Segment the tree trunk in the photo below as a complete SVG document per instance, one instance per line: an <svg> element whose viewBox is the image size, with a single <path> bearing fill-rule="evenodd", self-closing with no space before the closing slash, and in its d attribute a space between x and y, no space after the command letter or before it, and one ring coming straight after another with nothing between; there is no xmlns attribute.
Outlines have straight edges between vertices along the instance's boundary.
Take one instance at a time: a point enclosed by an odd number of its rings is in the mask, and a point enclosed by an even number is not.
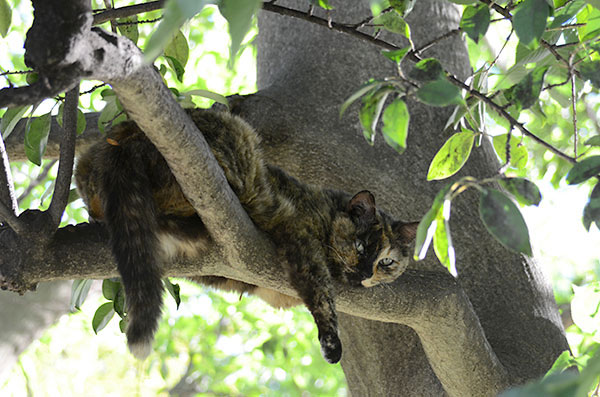
<svg viewBox="0 0 600 397"><path fill-rule="evenodd" d="M348 36L315 25L262 11L259 18L258 59L259 95L272 103L262 110L248 102L241 112L261 131L269 159L303 180L352 192L368 189L375 193L378 203L406 221L420 219L427 210L437 192L446 182L426 182L426 173L431 160L446 138L443 131L450 109L429 107L416 103L409 103L411 116L408 148L404 155L397 155L379 136L374 147L367 145L362 137L355 107L350 108L340 121L338 111L341 103L369 78L381 78L395 74L395 65L380 55L380 49ZM478 195L467 193L456 202L452 212L451 228L456 252L458 280L472 303L492 347L509 372L512 383L520 383L544 374L561 351L568 348L551 289L537 265L527 258L511 253L501 246L484 230L477 213ZM436 396L443 394L443 389L427 359L452 341L439 341L440 345L422 347L417 333L404 325L384 323L340 314L341 336L344 348L342 363L351 393L356 396L371 395ZM450 3L432 0L420 0L409 17L413 41L418 46L457 27L460 15ZM434 47L431 53L440 59L447 70L464 79L470 71L465 44L456 36ZM460 174L481 177L494 175L500 166L485 142L483 148L477 148ZM334 3L337 9L330 14L336 22L356 23L369 13L364 1L352 8L347 2ZM413 268L445 272L430 253L426 262L413 264ZM303 2L289 1L283 4L301 10ZM302 151L289 152L290 147L304 147ZM420 329L422 335L430 330Z"/></svg>

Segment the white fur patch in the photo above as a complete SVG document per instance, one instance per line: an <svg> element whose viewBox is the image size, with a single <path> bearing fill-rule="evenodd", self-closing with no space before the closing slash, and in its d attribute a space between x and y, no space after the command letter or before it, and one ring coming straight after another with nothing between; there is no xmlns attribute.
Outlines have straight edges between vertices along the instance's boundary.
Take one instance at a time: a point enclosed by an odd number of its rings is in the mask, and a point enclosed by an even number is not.
<svg viewBox="0 0 600 397"><path fill-rule="evenodd" d="M136 358L140 360L145 360L152 351L152 344L149 340L145 342L131 343L128 344L131 354Z"/></svg>
<svg viewBox="0 0 600 397"><path fill-rule="evenodd" d="M206 242L202 239L181 239L169 233L160 233L158 236L160 247L164 260L170 260L182 255L189 257L195 257L202 249L206 248Z"/></svg>

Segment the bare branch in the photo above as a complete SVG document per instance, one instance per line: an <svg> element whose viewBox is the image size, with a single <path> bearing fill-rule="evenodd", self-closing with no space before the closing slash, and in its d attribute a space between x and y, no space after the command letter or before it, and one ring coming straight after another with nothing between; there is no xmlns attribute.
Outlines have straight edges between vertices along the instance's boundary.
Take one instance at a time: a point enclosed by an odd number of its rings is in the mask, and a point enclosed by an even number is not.
<svg viewBox="0 0 600 397"><path fill-rule="evenodd" d="M68 200L73 169L75 150L75 139L77 128L77 109L79 97L79 85L66 93L66 99L63 111L63 138L60 147L60 158L58 171L54 189L54 193L48 210L50 218L53 223L53 228L57 228L59 224Z"/></svg>
<svg viewBox="0 0 600 397"><path fill-rule="evenodd" d="M165 0L159 0L157 1L153 1L146 3L116 8L109 9L98 13L94 15L93 21L93 25L97 25L109 21L121 18L124 18L142 13L148 12L160 9L164 6Z"/></svg>

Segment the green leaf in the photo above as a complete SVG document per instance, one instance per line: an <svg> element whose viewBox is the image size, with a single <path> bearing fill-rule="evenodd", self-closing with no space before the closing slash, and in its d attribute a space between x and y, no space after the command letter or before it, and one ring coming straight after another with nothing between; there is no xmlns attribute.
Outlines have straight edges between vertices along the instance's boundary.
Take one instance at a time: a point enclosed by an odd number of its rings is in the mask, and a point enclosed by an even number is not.
<svg viewBox="0 0 600 397"><path fill-rule="evenodd" d="M232 67L236 56L243 40L252 25L252 20L255 13L260 9L263 0L247 0L243 1L235 0L222 0L219 3L219 9L223 17L228 21L229 27L229 32L231 39L229 66Z"/></svg>
<svg viewBox="0 0 600 397"><path fill-rule="evenodd" d="M102 287L102 291L103 295L107 300L112 301L114 300L117 294L122 287L120 279L116 278L108 279L103 280Z"/></svg>
<svg viewBox="0 0 600 397"><path fill-rule="evenodd" d="M600 9L600 0L586 0L587 3L591 5L597 9Z"/></svg>
<svg viewBox="0 0 600 397"><path fill-rule="evenodd" d="M586 140L584 144L588 146L600 146L600 135L597 135L593 137L587 140Z"/></svg>
<svg viewBox="0 0 600 397"><path fill-rule="evenodd" d="M548 4L545 0L524 0L517 8L517 9L513 16L513 26L518 37L521 42L526 45L529 45L534 42L538 42L544 32L546 26L546 22L550 12L550 8Z"/></svg>
<svg viewBox="0 0 600 397"><path fill-rule="evenodd" d="M401 16L404 17L411 12L416 2L416 0L390 0L389 2L391 7Z"/></svg>
<svg viewBox="0 0 600 397"><path fill-rule="evenodd" d="M528 161L528 153L526 147L522 145L519 139L511 135L510 144L510 165L515 168L519 169L523 169L526 165ZM508 138L509 134L504 134L502 135L494 136L492 140L493 146L504 165L506 162L506 142Z"/></svg>
<svg viewBox="0 0 600 397"><path fill-rule="evenodd" d="M51 114L49 113L36 118L27 123L25 135L25 144L24 146L27 157L31 162L39 166L41 165L42 157L45 151L51 124Z"/></svg>
<svg viewBox="0 0 600 397"><path fill-rule="evenodd" d="M381 80L370 80L364 84L355 92L341 105L340 110L340 119L349 106L359 98L364 95L371 90L376 90L386 83Z"/></svg>
<svg viewBox="0 0 600 397"><path fill-rule="evenodd" d="M0 0L0 36L5 37L8 33L9 29L11 25L12 15L12 10L6 0Z"/></svg>
<svg viewBox="0 0 600 397"><path fill-rule="evenodd" d="M186 95L199 96L213 100L226 106L229 108L229 103L228 99L224 96L220 94L211 91L198 89L196 90L192 90L182 93L182 95Z"/></svg>
<svg viewBox="0 0 600 397"><path fill-rule="evenodd" d="M480 216L488 232L507 248L515 252L532 255L528 230L527 226L518 208L506 195L494 189L485 189L481 191L479 208Z"/></svg>
<svg viewBox="0 0 600 397"><path fill-rule="evenodd" d="M176 305L177 309L178 309L181 302L180 293L180 285L171 283L170 279L166 278L163 279L163 284L164 284L167 290L173 298L176 303Z"/></svg>
<svg viewBox="0 0 600 397"><path fill-rule="evenodd" d="M417 96L421 102L431 106L446 106L456 104L463 104L464 101L458 88L445 79L441 79L435 81L429 82L423 85L417 92Z"/></svg>
<svg viewBox="0 0 600 397"><path fill-rule="evenodd" d="M569 350L564 350L555 361L552 367L548 371L544 377L545 378L553 374L562 372L573 365L573 358Z"/></svg>
<svg viewBox="0 0 600 397"><path fill-rule="evenodd" d="M390 51L386 50L382 50L382 54L389 59L396 62L398 64L400 64L404 58L406 54L410 51L410 47L404 47L404 48L397 50Z"/></svg>
<svg viewBox="0 0 600 397"><path fill-rule="evenodd" d="M544 79L544 77L549 67L547 66L543 66L535 69L529 73L518 83L503 91L503 95L509 103L517 107L518 110L531 108L530 107L538 102Z"/></svg>
<svg viewBox="0 0 600 397"><path fill-rule="evenodd" d="M427 180L434 180L445 179L458 172L466 162L471 152L476 132L465 130L462 132L456 133L449 138L435 155L431 163L428 171Z"/></svg>
<svg viewBox="0 0 600 397"><path fill-rule="evenodd" d="M144 57L147 63L151 63L160 55L162 54L164 49L176 35L179 30L186 20L190 19L204 8L208 4L215 4L215 0L169 0L165 5L163 17L158 27L147 42L144 52Z"/></svg>
<svg viewBox="0 0 600 397"><path fill-rule="evenodd" d="M595 61L590 61L581 63L578 69L583 79L590 82L595 88L600 89L600 59Z"/></svg>
<svg viewBox="0 0 600 397"><path fill-rule="evenodd" d="M178 81L183 82L183 74L185 73L185 69L180 63L177 59L170 56L165 55L165 57L171 68L175 73L178 80Z"/></svg>
<svg viewBox="0 0 600 397"><path fill-rule="evenodd" d="M99 307L96 311L93 318L92 323L92 328L96 334L104 328L113 317L115 313L112 302L107 302Z"/></svg>
<svg viewBox="0 0 600 397"><path fill-rule="evenodd" d="M435 221L439 213L443 211L443 206L446 200L446 196L453 183L448 184L438 192L429 211L422 218L418 226L415 241L414 259L418 261L424 259L435 232L437 224Z"/></svg>
<svg viewBox="0 0 600 397"><path fill-rule="evenodd" d="M128 322L126 318L122 318L119 323L119 328L121 332L121 333L125 333L127 328Z"/></svg>
<svg viewBox="0 0 600 397"><path fill-rule="evenodd" d="M456 277L457 273L455 265L455 254L450 232L449 222L451 202L448 200L444 202L441 210L437 212L436 219L435 217L436 227L433 237L433 245L435 254L442 265L446 267L451 274Z"/></svg>
<svg viewBox="0 0 600 397"><path fill-rule="evenodd" d="M119 33L124 36L131 40L136 45L139 38L138 24L136 23L138 20L137 15L133 15L125 18L121 18L117 20L118 25L117 26Z"/></svg>
<svg viewBox="0 0 600 397"><path fill-rule="evenodd" d="M437 59L433 58L426 58L416 63L411 71L409 72L408 77L418 81L427 82L439 80L443 80L444 78L443 68L441 64Z"/></svg>
<svg viewBox="0 0 600 397"><path fill-rule="evenodd" d="M459 26L475 43L478 43L479 39L485 35L488 29L490 21L490 10L488 6L484 4L476 6L469 6L465 8Z"/></svg>
<svg viewBox="0 0 600 397"><path fill-rule="evenodd" d="M180 30L179 30L175 36L171 41L166 47L164 51L165 56L173 58L177 60L182 67L186 66L189 56L189 46L186 38Z"/></svg>
<svg viewBox="0 0 600 397"><path fill-rule="evenodd" d="M467 5L472 4L478 2L478 0L448 0L451 2L457 4L463 5Z"/></svg>
<svg viewBox="0 0 600 397"><path fill-rule="evenodd" d="M113 310L122 318L126 317L125 316L125 305L126 299L124 291L124 289L120 288L117 292L113 301Z"/></svg>
<svg viewBox="0 0 600 397"><path fill-rule="evenodd" d="M595 186L590 195L589 199L584 208L583 215L583 223L587 231L589 231L591 224L595 223L598 228L600 228L600 183Z"/></svg>
<svg viewBox="0 0 600 397"><path fill-rule="evenodd" d="M363 105L359 112L359 119L363 130L363 134L368 143L372 145L374 144L375 134L377 124L386 99L392 89L388 87L382 87L370 93L362 99Z"/></svg>
<svg viewBox="0 0 600 397"><path fill-rule="evenodd" d="M401 15L395 12L388 12L379 15L373 19L372 23L375 25L380 25L387 30L393 33L398 34L410 39L410 29L409 25L405 22Z"/></svg>
<svg viewBox="0 0 600 397"><path fill-rule="evenodd" d="M311 5L312 4L320 7L327 10L332 10L333 8L334 7L329 4L329 0L310 0Z"/></svg>
<svg viewBox="0 0 600 397"><path fill-rule="evenodd" d="M575 164L568 173L566 177L566 180L569 185L573 185L581 183L596 175L600 172L600 156L591 156Z"/></svg>
<svg viewBox="0 0 600 397"><path fill-rule="evenodd" d="M514 178L506 177L508 178L503 178L498 181L501 186L511 194L513 195L518 202L524 205L533 205L537 206L540 202L542 197L538 187L532 182L523 178Z"/></svg>
<svg viewBox="0 0 600 397"><path fill-rule="evenodd" d="M406 148L406 142L410 117L406 104L401 98L396 98L390 105L386 107L382 117L383 123L382 131L384 139L388 145L395 149L399 154L403 153Z"/></svg>
<svg viewBox="0 0 600 397"><path fill-rule="evenodd" d="M81 306L84 302L88 294L90 288L94 280L80 279L78 280L74 280L72 285L71 292L70 307L70 311L80 310Z"/></svg>
<svg viewBox="0 0 600 397"><path fill-rule="evenodd" d="M30 106L21 106L7 109L0 121L0 131L4 140L10 135L17 124L21 119L26 112L30 109Z"/></svg>
<svg viewBox="0 0 600 397"><path fill-rule="evenodd" d="M77 109L77 121L76 132L78 135L83 133L85 131L87 120L86 122L85 114L79 109ZM64 103L60 103L59 110L56 119L57 123L62 127L63 127L63 115Z"/></svg>

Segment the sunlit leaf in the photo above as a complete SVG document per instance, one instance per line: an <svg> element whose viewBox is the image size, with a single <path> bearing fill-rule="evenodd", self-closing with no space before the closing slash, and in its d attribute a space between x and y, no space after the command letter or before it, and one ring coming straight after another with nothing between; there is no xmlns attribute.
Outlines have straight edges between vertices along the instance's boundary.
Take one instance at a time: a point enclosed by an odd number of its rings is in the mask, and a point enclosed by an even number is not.
<svg viewBox="0 0 600 397"><path fill-rule="evenodd" d="M0 0L0 36L5 37L7 34L11 25L12 17L12 10L6 0Z"/></svg>
<svg viewBox="0 0 600 397"><path fill-rule="evenodd" d="M224 96L220 94L211 91L196 89L198 90L193 90L182 93L182 95L186 95L199 96L213 100L226 106L229 107L229 103L228 99Z"/></svg>
<svg viewBox="0 0 600 397"><path fill-rule="evenodd" d="M399 153L403 153L406 148L406 142L410 117L406 104L401 98L396 98L391 104L387 106L383 113L382 119L383 123L382 131L384 139L388 145L395 149Z"/></svg>
<svg viewBox="0 0 600 397"><path fill-rule="evenodd" d="M459 26L472 40L478 43L479 39L485 35L488 29L490 21L490 9L486 4L481 4L477 6L469 6L465 8Z"/></svg>
<svg viewBox="0 0 600 397"><path fill-rule="evenodd" d="M390 51L386 50L382 51L382 54L389 59L396 62L396 63L400 64L401 62L404 58L406 54L410 51L410 47L407 47L397 50Z"/></svg>
<svg viewBox="0 0 600 397"><path fill-rule="evenodd" d="M114 315L115 313L112 302L107 302L99 307L96 311L93 318L92 323L92 327L96 335L100 331L107 325Z"/></svg>
<svg viewBox="0 0 600 397"><path fill-rule="evenodd" d="M457 273L455 265L455 255L450 232L449 221L451 201L445 200L441 210L437 212L436 219L435 217L436 227L433 237L433 245L435 254L442 265L446 267L451 274L456 277Z"/></svg>
<svg viewBox="0 0 600 397"><path fill-rule="evenodd" d="M423 85L417 92L417 96L421 102L431 106L446 106L456 104L463 104L464 101L458 88L445 79L441 79L435 81L429 82Z"/></svg>
<svg viewBox="0 0 600 397"><path fill-rule="evenodd" d="M407 76L417 81L428 82L443 79L443 68L441 64L437 59L433 58L426 58L416 63Z"/></svg>
<svg viewBox="0 0 600 397"><path fill-rule="evenodd" d="M566 177L566 180L569 185L573 185L581 183L596 175L600 172L600 156L591 156L575 164L568 173Z"/></svg>
<svg viewBox="0 0 600 397"><path fill-rule="evenodd" d="M373 145L375 137L376 127L382 111L386 98L392 90L387 87L382 87L370 93L362 98L363 105L359 112L359 118L363 131L363 135L369 144Z"/></svg>
<svg viewBox="0 0 600 397"><path fill-rule="evenodd" d="M515 168L519 169L523 169L526 165L528 161L528 155L527 148L515 137L511 135L510 146L510 165ZM502 135L494 136L492 140L493 146L504 165L507 161L506 150L506 142L508 138L508 134L504 134Z"/></svg>
<svg viewBox="0 0 600 397"><path fill-rule="evenodd" d="M418 226L415 241L414 259L418 261L424 259L435 232L437 224L435 221L438 214L443 211L443 206L446 199L446 195L453 184L448 184L438 192L429 211L422 218Z"/></svg>
<svg viewBox="0 0 600 397"><path fill-rule="evenodd" d="M410 38L410 29L409 25L405 22L401 15L395 12L388 12L379 15L373 19L372 23L375 25L380 25L387 30L393 33L401 35L405 37Z"/></svg>
<svg viewBox="0 0 600 397"><path fill-rule="evenodd" d="M574 361L569 350L564 350L560 355L555 361L552 367L548 371L544 377L545 378L555 373L559 373L570 367L574 365Z"/></svg>
<svg viewBox="0 0 600 397"><path fill-rule="evenodd" d="M263 0L247 0L243 1L233 0L221 0L219 3L219 9L224 18L228 21L229 31L231 39L229 64L232 68L236 56L240 48L242 42L252 25L252 20L256 12L260 9Z"/></svg>
<svg viewBox="0 0 600 397"><path fill-rule="evenodd" d="M400 15L403 17L405 16L412 11L413 7L416 2L416 0L390 0L389 2L391 7Z"/></svg>
<svg viewBox="0 0 600 397"><path fill-rule="evenodd" d="M513 16L513 26L517 35L522 43L526 45L539 41L546 27L546 22L550 12L549 4L544 0L524 0L517 8Z"/></svg>
<svg viewBox="0 0 600 397"><path fill-rule="evenodd" d="M133 16L117 19L118 25L117 27L120 34L126 37L136 44L139 38L139 34L137 20L137 15L133 15Z"/></svg>
<svg viewBox="0 0 600 397"><path fill-rule="evenodd" d="M42 158L46 148L51 125L51 113L46 114L36 118L27 123L25 135L25 144L24 146L27 157L31 162L39 166L41 165Z"/></svg>
<svg viewBox="0 0 600 397"><path fill-rule="evenodd" d="M498 181L500 185L512 195L513 195L518 202L524 205L533 205L537 206L540 202L542 198L541 194L537 186L532 182L523 178L503 178Z"/></svg>
<svg viewBox="0 0 600 397"><path fill-rule="evenodd" d="M182 67L186 66L189 56L189 48L187 40L183 33L179 30L175 36L171 41L166 47L164 51L165 56L173 58L177 60Z"/></svg>
<svg viewBox="0 0 600 397"><path fill-rule="evenodd" d="M170 56L165 55L165 57L171 68L175 73L176 77L178 81L183 82L183 76L185 72L185 69L180 63L177 59Z"/></svg>
<svg viewBox="0 0 600 397"><path fill-rule="evenodd" d="M84 302L88 294L90 288L94 280L80 279L78 280L74 280L72 285L71 292L70 307L70 311L80 310L81 306Z"/></svg>
<svg viewBox="0 0 600 397"><path fill-rule="evenodd" d="M435 155L430 165L427 176L427 180L434 180L445 179L458 172L466 162L470 154L473 145L474 139L477 134L472 131L466 130L462 132L456 133L449 138Z"/></svg>
<svg viewBox="0 0 600 397"><path fill-rule="evenodd" d="M597 135L585 141L584 144L588 146L600 146L600 135Z"/></svg>
<svg viewBox="0 0 600 397"><path fill-rule="evenodd" d="M507 248L515 252L532 255L528 229L526 224L518 208L506 195L494 189L486 189L481 191L479 208L480 216L488 232Z"/></svg>
<svg viewBox="0 0 600 397"><path fill-rule="evenodd" d="M21 119L26 112L32 107L29 106L21 106L7 109L0 121L0 131L4 140L10 135L17 124Z"/></svg>

